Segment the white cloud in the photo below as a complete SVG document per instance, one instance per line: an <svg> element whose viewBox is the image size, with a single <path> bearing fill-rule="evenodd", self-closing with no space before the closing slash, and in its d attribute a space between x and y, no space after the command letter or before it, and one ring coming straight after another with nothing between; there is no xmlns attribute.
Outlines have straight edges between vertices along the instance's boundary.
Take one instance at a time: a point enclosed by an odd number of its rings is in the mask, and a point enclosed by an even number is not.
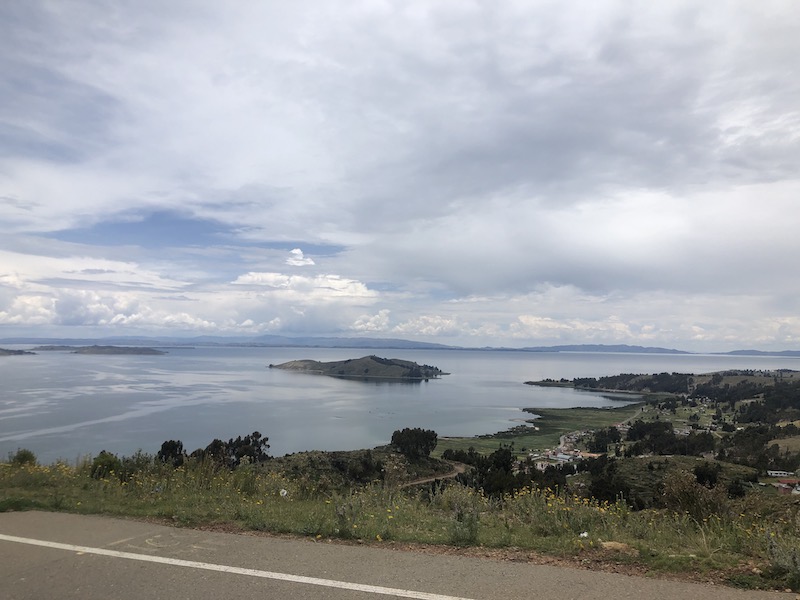
<svg viewBox="0 0 800 600"><path fill-rule="evenodd" d="M390 325L390 310L386 309L382 309L377 314L371 315L361 315L351 326L352 330L359 332L369 332L373 333L378 332L384 332L388 330Z"/></svg>
<svg viewBox="0 0 800 600"><path fill-rule="evenodd" d="M392 330L393 332L404 335L432 337L441 336L449 336L464 335L464 326L455 319L439 315L422 315L395 326Z"/></svg>
<svg viewBox="0 0 800 600"><path fill-rule="evenodd" d="M376 294L369 290L367 286L358 281L341 277L337 275L319 275L310 277L270 272L251 272L240 276L231 284L236 285L246 285L266 293L280 292L286 295L313 302L319 300L345 298L352 298L358 300L369 300L375 298Z"/></svg>
<svg viewBox="0 0 800 600"><path fill-rule="evenodd" d="M300 249L293 249L290 253L290 257L286 259L286 264L293 266L306 266L313 265L316 263L309 257L305 257L303 251Z"/></svg>
<svg viewBox="0 0 800 600"><path fill-rule="evenodd" d="M43 296L29 295L18 295L11 301L10 305L3 310L0 310L0 324L9 325L37 326L50 324L54 320L55 314L55 303L54 299Z"/></svg>

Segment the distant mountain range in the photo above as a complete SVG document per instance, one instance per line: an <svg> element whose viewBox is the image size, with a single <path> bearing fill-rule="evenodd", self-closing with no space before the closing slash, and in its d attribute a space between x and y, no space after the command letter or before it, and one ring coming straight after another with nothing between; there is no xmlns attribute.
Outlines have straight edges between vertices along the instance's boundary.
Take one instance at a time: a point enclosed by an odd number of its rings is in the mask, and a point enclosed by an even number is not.
<svg viewBox="0 0 800 600"><path fill-rule="evenodd" d="M516 351L550 353L557 352L614 353L657 354L689 355L697 353L668 348L631 345L584 344L526 347L521 348L493 347L473 348L389 338L311 337L292 337L273 335L264 335L255 337L217 336L175 337L117 336L99 338L55 338L19 337L0 339L0 345L26 344L76 346L101 345L190 347L198 346L271 347L384 349L420 349L474 351ZM743 356L771 356L800 357L800 350L764 351L748 349L704 354Z"/></svg>
<svg viewBox="0 0 800 600"><path fill-rule="evenodd" d="M178 347L201 346L270 347L342 348L381 349L455 349L455 347L441 344L382 338L306 337L290 337L274 335L264 335L253 337L198 336L194 337L178 337L116 336L100 338L52 338L20 337L0 339L0 344L27 344L68 346L107 345L140 346L167 346Z"/></svg>
<svg viewBox="0 0 800 600"><path fill-rule="evenodd" d="M589 344L581 344L577 345L570 345L527 347L520 349L531 352L591 352L614 353L640 353L663 354L692 354L691 352L657 347L647 347L623 344L619 345Z"/></svg>

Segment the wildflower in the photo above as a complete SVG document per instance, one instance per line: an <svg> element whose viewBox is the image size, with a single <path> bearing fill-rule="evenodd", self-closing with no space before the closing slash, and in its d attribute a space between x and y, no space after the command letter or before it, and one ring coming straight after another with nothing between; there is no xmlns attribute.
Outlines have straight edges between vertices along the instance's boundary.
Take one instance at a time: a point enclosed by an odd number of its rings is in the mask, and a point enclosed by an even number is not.
<svg viewBox="0 0 800 600"><path fill-rule="evenodd" d="M589 537L589 533L586 531L579 533L579 538L587 538Z"/></svg>
<svg viewBox="0 0 800 600"><path fill-rule="evenodd" d="M288 491L285 489L281 489L280 492L279 491L281 497L285 497L288 495Z"/></svg>

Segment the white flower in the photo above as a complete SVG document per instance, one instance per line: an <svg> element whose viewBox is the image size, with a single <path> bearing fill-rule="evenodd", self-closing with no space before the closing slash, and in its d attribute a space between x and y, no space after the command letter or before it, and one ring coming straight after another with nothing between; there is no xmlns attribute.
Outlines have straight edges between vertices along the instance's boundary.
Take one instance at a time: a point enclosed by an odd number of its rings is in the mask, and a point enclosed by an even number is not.
<svg viewBox="0 0 800 600"><path fill-rule="evenodd" d="M280 492L279 491L281 497L285 497L288 495L288 491L285 489L281 489Z"/></svg>
<svg viewBox="0 0 800 600"><path fill-rule="evenodd" d="M579 534L579 538L587 538L589 537L589 533L585 531Z"/></svg>

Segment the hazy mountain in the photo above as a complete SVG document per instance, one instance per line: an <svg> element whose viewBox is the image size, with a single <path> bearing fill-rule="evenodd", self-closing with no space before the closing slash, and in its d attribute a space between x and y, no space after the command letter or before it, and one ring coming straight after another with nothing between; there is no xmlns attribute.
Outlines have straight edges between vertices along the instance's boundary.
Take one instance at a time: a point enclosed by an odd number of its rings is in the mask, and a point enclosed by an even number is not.
<svg viewBox="0 0 800 600"><path fill-rule="evenodd" d="M120 336L87 339L83 338L51 338L19 337L0 340L4 344L24 344L78 346L104 345L145 346L231 346L276 347L360 348L365 349L453 349L454 347L441 344L411 341L399 339L377 338L315 337L291 337L272 335L264 335L255 337L229 336L164 337Z"/></svg>
<svg viewBox="0 0 800 600"><path fill-rule="evenodd" d="M636 353L641 354L645 353L660 354L693 354L690 352L658 347L647 347L623 344L619 345L591 344L582 344L578 345L565 345L541 347L529 347L521 348L520 350L532 352L587 352L610 353Z"/></svg>
<svg viewBox="0 0 800 600"><path fill-rule="evenodd" d="M293 337L274 335L250 336L205 336L190 337L154 336L116 336L100 338L55 338L21 337L0 339L0 344L25 344L79 346L99 345L148 346L211 346L329 348L394 349L416 349L482 351L569 352L604 353L667 354L696 354L692 352L669 348L619 344L583 344L527 347L520 348L494 347L474 348L390 338L334 337ZM766 351L748 349L706 354L741 356L773 356L800 357L800 350Z"/></svg>
<svg viewBox="0 0 800 600"><path fill-rule="evenodd" d="M796 357L800 357L800 351L795 350L773 351L763 351L748 349L750 350L738 350L722 353L719 354L739 356L775 356Z"/></svg>

